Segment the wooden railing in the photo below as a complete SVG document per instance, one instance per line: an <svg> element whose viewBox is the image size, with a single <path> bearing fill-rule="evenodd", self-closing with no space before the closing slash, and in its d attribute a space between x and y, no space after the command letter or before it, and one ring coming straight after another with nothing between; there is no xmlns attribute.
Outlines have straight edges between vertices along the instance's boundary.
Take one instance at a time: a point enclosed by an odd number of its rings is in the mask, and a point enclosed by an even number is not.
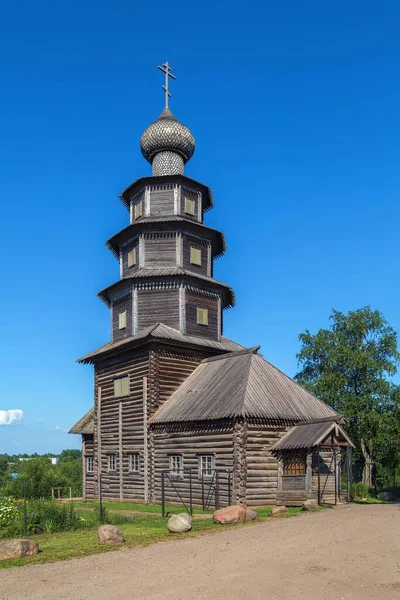
<svg viewBox="0 0 400 600"><path fill-rule="evenodd" d="M75 486L70 486L68 487L55 487L51 489L52 495L52 499L58 501L64 501L68 500L71 501L74 499L82 499L82 488Z"/></svg>

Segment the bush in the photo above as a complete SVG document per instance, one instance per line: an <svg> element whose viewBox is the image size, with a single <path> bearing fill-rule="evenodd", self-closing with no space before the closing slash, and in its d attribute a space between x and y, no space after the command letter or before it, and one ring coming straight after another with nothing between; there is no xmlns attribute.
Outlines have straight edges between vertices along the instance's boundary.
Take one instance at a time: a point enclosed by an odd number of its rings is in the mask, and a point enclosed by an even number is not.
<svg viewBox="0 0 400 600"><path fill-rule="evenodd" d="M134 518L134 515L127 516L120 513L110 513L108 509L103 506L101 514L100 511L100 506L93 507L93 518L88 520L95 524L107 524L118 525L131 522Z"/></svg>
<svg viewBox="0 0 400 600"><path fill-rule="evenodd" d="M45 532L49 533L73 530L86 526L85 520L78 515L73 504L57 504L56 502L40 499L27 502L27 533L41 533ZM24 529L23 502L14 503L8 499L7 502L3 502L0 509L0 514L8 515L0 521L0 537L11 537L23 535Z"/></svg>
<svg viewBox="0 0 400 600"><path fill-rule="evenodd" d="M352 494L353 500L355 500L368 499L370 495L368 486L361 482L359 482L352 485Z"/></svg>

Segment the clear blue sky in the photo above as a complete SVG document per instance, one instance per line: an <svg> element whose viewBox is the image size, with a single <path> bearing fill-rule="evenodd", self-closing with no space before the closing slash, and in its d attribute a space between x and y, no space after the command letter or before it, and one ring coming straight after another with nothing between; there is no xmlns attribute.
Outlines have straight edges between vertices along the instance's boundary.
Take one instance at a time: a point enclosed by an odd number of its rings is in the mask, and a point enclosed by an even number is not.
<svg viewBox="0 0 400 600"><path fill-rule="evenodd" d="M152 2L74 0L64 3L36 0L4 3L0 27L0 117L1 279L0 410L21 409L24 419L0 427L0 452L60 451L63 447L79 447L80 440L64 432L93 405L92 368L75 364L76 358L109 341L109 313L95 293L119 278L118 264L103 242L129 222L117 196L135 178L150 174L150 167L140 155L139 138L142 131L163 109L162 76L155 67L168 59L177 77L172 86L171 110L194 132L197 150L185 173L213 187L216 207L207 217L207 224L226 232L229 253L216 263L215 277L235 287L238 307L225 313L225 334L245 345L261 344L266 357L290 375L295 375L299 332L327 326L331 307L344 311L368 305L381 310L396 330L400 330L399 298L400 144L400 6L398 2L249 1L236 7L232 1Z"/></svg>

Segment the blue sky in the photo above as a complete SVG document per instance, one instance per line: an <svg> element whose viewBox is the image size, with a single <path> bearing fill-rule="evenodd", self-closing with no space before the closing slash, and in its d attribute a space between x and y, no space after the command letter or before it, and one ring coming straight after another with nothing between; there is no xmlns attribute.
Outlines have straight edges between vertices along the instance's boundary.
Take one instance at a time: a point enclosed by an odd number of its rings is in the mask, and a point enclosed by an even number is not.
<svg viewBox="0 0 400 600"><path fill-rule="evenodd" d="M368 305L381 310L396 330L400 330L399 302L400 100L400 5L396 2L251 1L236 6L230 2L114 2L71 0L67 5L41 0L3 4L0 25L0 164L1 231L0 358L0 411L20 410L11 424L0 425L0 452L56 452L66 447L79 447L80 440L64 432L93 405L92 369L74 363L78 357L110 340L108 311L95 294L119 277L118 264L104 246L105 240L128 223L128 217L116 196L133 180L151 173L139 150L140 133L163 110L162 77L156 66L168 59L178 79L172 85L171 110L194 131L197 150L185 173L213 187L216 207L207 217L207 224L226 232L229 254L216 262L215 277L235 287L238 307L225 313L225 335L247 345L261 344L264 356L290 375L295 374L299 332L326 327L331 308L346 311Z"/></svg>

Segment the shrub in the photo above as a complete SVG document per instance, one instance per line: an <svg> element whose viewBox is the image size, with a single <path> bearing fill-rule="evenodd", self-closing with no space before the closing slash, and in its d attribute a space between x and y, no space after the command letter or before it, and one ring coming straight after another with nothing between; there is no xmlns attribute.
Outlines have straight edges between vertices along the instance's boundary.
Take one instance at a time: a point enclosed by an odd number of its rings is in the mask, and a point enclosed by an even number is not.
<svg viewBox="0 0 400 600"><path fill-rule="evenodd" d="M27 505L27 521L26 525L27 533L39 533L46 532L50 533L64 531L73 530L86 526L85 520L80 517L72 504L59 504L53 501L49 501L44 499L30 501ZM0 523L0 532L2 537L18 536L24 534L24 527L23 502L13 504L11 499L12 508L8 499L8 503L3 513L7 515Z"/></svg>
<svg viewBox="0 0 400 600"><path fill-rule="evenodd" d="M0 529L6 528L8 524L14 520L18 513L18 509L12 498L0 498Z"/></svg>
<svg viewBox="0 0 400 600"><path fill-rule="evenodd" d="M352 492L353 500L355 500L368 499L370 495L369 493L369 489L367 485L361 482L359 482L352 485Z"/></svg>

